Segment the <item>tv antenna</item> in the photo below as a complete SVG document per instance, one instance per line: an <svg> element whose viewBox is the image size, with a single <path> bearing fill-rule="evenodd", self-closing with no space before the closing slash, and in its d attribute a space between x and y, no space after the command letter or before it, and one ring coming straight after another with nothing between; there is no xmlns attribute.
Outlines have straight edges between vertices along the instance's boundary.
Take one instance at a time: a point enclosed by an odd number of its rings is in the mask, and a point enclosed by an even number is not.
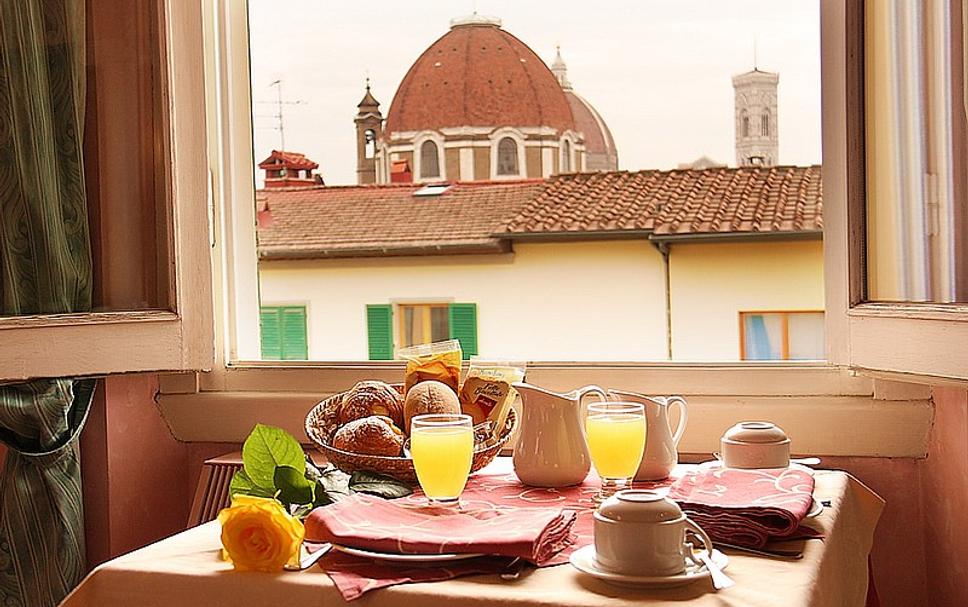
<svg viewBox="0 0 968 607"><path fill-rule="evenodd" d="M284 100L282 89L282 80L278 79L267 85L270 87L276 87L277 97L276 101L259 101L260 104L275 104L277 112L270 117L277 119L277 126L273 128L278 131L280 136L280 151L286 151L285 145L284 128L284 106L302 105L306 102L299 100Z"/></svg>

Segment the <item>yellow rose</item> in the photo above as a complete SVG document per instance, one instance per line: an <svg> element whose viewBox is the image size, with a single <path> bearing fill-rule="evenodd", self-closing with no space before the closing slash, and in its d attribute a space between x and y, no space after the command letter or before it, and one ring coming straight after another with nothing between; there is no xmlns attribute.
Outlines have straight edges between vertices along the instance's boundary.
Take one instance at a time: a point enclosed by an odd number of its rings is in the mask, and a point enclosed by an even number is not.
<svg viewBox="0 0 968 607"><path fill-rule="evenodd" d="M272 572L281 570L289 561L298 562L304 534L303 524L285 510L284 506L275 499L241 495L235 495L229 508L222 509L217 518L222 525L221 538L224 554L233 564L235 570Z"/></svg>

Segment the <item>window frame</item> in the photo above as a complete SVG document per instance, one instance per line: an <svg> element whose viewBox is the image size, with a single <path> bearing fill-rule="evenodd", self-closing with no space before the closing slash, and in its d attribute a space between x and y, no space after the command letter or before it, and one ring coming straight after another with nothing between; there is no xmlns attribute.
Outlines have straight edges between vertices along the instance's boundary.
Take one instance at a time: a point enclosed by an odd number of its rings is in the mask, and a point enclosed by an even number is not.
<svg viewBox="0 0 968 607"><path fill-rule="evenodd" d="M863 0L821 0L821 56L823 124L822 151L824 162L823 172L827 362L879 377L919 381L968 381L968 304L930 304L865 302L865 206L866 202L865 97L864 67L865 53L865 8Z"/></svg>
<svg viewBox="0 0 968 607"><path fill-rule="evenodd" d="M435 308L442 309L449 312L450 302L448 301L412 302L408 301L394 304L396 317L395 330L398 341L395 347L398 350L416 344L407 344L405 338L405 326L404 317L406 308L411 308L415 311L420 308L426 328L426 335L432 335L432 310ZM418 341L417 344L430 342L430 338L423 341ZM449 334L449 319L448 317L448 336Z"/></svg>
<svg viewBox="0 0 968 607"><path fill-rule="evenodd" d="M214 357L212 300L213 294L210 231L198 227L211 225L212 200L206 195L210 186L204 139L197 136L206 130L203 65L196 60L203 44L201 4L159 0L158 12L163 80L159 92L168 115L164 116L164 153L168 159L165 176L169 194L162 202L171 220L171 241L166 262L173 273L169 288L169 307L162 309L9 317L0 320L0 381L45 377L96 375L123 372L200 370L212 369Z"/></svg>
<svg viewBox="0 0 968 607"><path fill-rule="evenodd" d="M490 172L492 180L511 180L524 178L527 174L526 157L526 145L524 135L516 129L509 127L504 127L494 131L490 137ZM502 174L498 172L499 151L500 143L507 138L511 139L516 145L517 149L517 173Z"/></svg>
<svg viewBox="0 0 968 607"><path fill-rule="evenodd" d="M415 183L446 181L447 177L445 162L445 142L443 137L438 133L431 131L420 132L414 139L413 144L413 179ZM435 144L437 153L438 175L426 177L422 176L423 169L422 162L422 147L427 140Z"/></svg>
<svg viewBox="0 0 968 607"><path fill-rule="evenodd" d="M746 345L746 329L745 320L747 316L774 314L782 315L782 328L783 332L782 349L783 358L774 360L781 360L785 361L798 360L789 358L789 320L791 315L802 314L824 314L824 310L743 310L738 312L739 324L739 342L740 361L752 360L747 358Z"/></svg>
<svg viewBox="0 0 968 607"><path fill-rule="evenodd" d="M216 218L217 325L217 363L210 372L161 375L158 406L176 438L183 441L241 442L256 421L278 425L300 436L305 413L314 403L365 378L397 382L405 369L402 361L291 362L284 364L248 359L237 340L250 338L255 315L245 322L246 307L258 309L255 251L252 204L233 205L231 200L251 200L251 152L251 131L249 102L247 17L244 3L211 0L218 59L210 48L206 60L225 92L209 101L219 154L213 172L233 175L238 179L215 178ZM561 390L592 383L654 394L683 394L689 401L694 417L704 423L689 425L679 450L685 453L709 453L717 448L720 432L742 418L772 418L795 437L797 454L892 457L924 457L932 418L930 387L869 378L829 363L777 361L751 363L625 362L533 362L528 362L528 381ZM848 45L846 14L840 0L821 0L821 35L823 44L824 156L828 163L847 163L847 113L844 72ZM839 313L836 283L847 278L834 272L846 259L846 175L856 169L845 164L825 178L825 191L835 198L828 227L835 245L826 247L828 273L826 321L828 347L837 338ZM828 428L860 426L869 430L847 442ZM843 225L836 225L838 213L843 214Z"/></svg>

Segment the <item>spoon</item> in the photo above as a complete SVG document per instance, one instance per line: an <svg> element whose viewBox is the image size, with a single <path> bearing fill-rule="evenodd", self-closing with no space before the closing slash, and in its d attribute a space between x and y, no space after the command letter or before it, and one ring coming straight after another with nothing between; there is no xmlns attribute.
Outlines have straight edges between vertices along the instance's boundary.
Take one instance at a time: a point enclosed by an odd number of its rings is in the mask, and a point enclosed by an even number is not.
<svg viewBox="0 0 968 607"><path fill-rule="evenodd" d="M707 550L696 551L695 555L706 567L710 572L714 589L719 590L734 586L735 582L720 569L711 559Z"/></svg>
<svg viewBox="0 0 968 607"><path fill-rule="evenodd" d="M284 568L287 571L299 571L307 569L317 562L325 554L332 549L333 546L330 542L322 545L319 549L301 558L301 559L298 565L285 565Z"/></svg>
<svg viewBox="0 0 968 607"><path fill-rule="evenodd" d="M802 552L792 550L770 549L755 549L727 543L717 542L717 545L726 548L737 551L784 560L798 560L803 558Z"/></svg>

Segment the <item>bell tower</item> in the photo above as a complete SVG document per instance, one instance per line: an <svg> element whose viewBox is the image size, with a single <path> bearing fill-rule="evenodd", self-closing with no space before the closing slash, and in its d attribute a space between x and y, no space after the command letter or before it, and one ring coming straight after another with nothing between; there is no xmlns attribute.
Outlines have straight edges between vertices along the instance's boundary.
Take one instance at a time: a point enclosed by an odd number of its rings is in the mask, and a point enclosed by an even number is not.
<svg viewBox="0 0 968 607"><path fill-rule="evenodd" d="M778 164L778 118L777 89L779 74L755 70L732 77L735 96L735 142L737 166L765 165L772 166Z"/></svg>
<svg viewBox="0 0 968 607"><path fill-rule="evenodd" d="M358 106L358 114L354 120L357 134L357 153L358 159L357 166L358 184L371 184L377 182L377 145L383 134L382 130L383 118L379 108L379 102L371 95L369 79L367 77L365 94Z"/></svg>

